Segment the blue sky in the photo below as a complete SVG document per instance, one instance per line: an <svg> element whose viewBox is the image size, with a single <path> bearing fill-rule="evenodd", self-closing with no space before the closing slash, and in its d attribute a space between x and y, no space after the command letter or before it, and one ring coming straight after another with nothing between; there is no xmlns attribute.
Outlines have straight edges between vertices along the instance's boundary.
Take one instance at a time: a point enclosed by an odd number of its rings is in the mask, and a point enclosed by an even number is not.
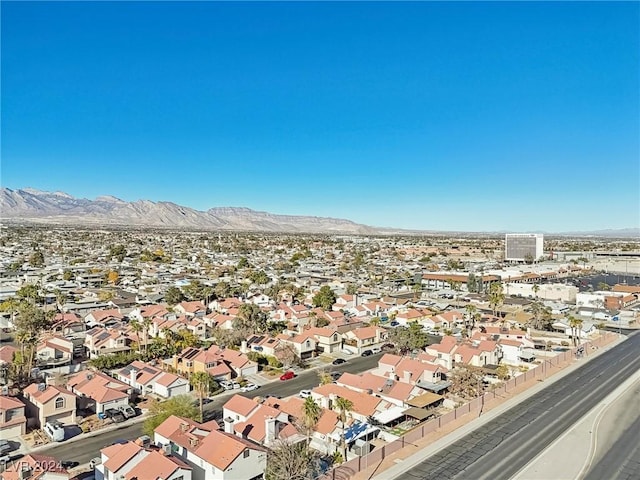
<svg viewBox="0 0 640 480"><path fill-rule="evenodd" d="M349 3L78 2L2 3L2 187L59 190L87 199L108 193L126 200L166 200L203 210L215 206L242 206L279 213L341 217L376 226L473 231L508 230L566 231L640 226L640 63L639 4L635 2Z"/></svg>

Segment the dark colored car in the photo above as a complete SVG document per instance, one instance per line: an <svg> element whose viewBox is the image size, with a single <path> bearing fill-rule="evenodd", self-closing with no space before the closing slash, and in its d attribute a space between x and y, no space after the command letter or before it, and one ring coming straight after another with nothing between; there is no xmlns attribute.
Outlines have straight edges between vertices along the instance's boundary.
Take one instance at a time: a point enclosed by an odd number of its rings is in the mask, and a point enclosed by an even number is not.
<svg viewBox="0 0 640 480"><path fill-rule="evenodd" d="M281 375L280 380L283 381L292 379L295 377L295 373L292 371L288 371Z"/></svg>
<svg viewBox="0 0 640 480"><path fill-rule="evenodd" d="M346 363L346 360L341 358L337 358L331 363L334 365L338 365Z"/></svg>
<svg viewBox="0 0 640 480"><path fill-rule="evenodd" d="M61 461L60 464L63 468L68 469L70 469L78 466L79 464L80 463L76 461L72 461L66 460L68 461Z"/></svg>
<svg viewBox="0 0 640 480"><path fill-rule="evenodd" d="M123 413L115 409L108 409L104 411L105 416L113 421L113 422L118 423L125 422L126 418Z"/></svg>
<svg viewBox="0 0 640 480"><path fill-rule="evenodd" d="M366 350L362 352L361 356L364 357L370 356L374 354L373 353L371 350Z"/></svg>

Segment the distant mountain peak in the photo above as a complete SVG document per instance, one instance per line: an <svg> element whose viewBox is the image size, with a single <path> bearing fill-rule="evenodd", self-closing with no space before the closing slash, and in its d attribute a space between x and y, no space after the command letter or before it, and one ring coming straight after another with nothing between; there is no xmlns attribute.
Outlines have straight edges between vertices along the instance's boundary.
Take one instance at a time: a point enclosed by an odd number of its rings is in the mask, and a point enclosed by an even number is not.
<svg viewBox="0 0 640 480"><path fill-rule="evenodd" d="M111 225L223 230L304 233L332 233L355 234L377 233L376 229L355 223L349 220L320 217L280 215L264 212L255 211L245 207L215 207L203 212L170 202L162 201L139 200L134 202L127 202L110 195L99 196L95 200L79 199L62 192L46 192L29 188L18 190L3 188L0 191L0 217L4 219L82 225Z"/></svg>

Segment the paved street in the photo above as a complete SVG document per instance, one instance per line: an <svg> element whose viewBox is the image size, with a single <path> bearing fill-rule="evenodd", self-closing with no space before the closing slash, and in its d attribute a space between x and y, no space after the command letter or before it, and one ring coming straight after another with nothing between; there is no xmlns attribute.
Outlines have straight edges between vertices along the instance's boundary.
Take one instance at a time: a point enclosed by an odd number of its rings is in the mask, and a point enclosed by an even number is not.
<svg viewBox="0 0 640 480"><path fill-rule="evenodd" d="M613 480L631 480L640 478L640 416L638 416L633 424L628 427L613 446L609 449L605 455L588 473L584 480L600 480L604 479ZM637 409L639 404L635 403L630 405L630 409Z"/></svg>
<svg viewBox="0 0 640 480"><path fill-rule="evenodd" d="M396 477L403 480L452 479L509 479L604 398L615 388L640 368L640 335L633 335L626 341L604 353L528 399L412 468ZM620 460L604 458L601 472L610 474L603 474L598 478L610 478L618 466L611 462ZM628 469L640 476L637 463L629 462ZM620 452L620 457L628 458L633 452L627 450Z"/></svg>
<svg viewBox="0 0 640 480"><path fill-rule="evenodd" d="M77 461L83 464L88 462L99 454L100 449L111 444L120 439L132 440L142 435L142 423L131 425L93 437L85 438L75 442L58 444L41 452L55 457L60 460L68 460ZM268 384L254 391L245 393L234 392L250 398L269 395L286 396L297 394L300 390L314 387L318 385L318 370L307 371L288 381L276 381ZM337 366L328 366L329 371L359 373L368 370L376 366L381 354L368 357L352 357L344 364ZM205 406L205 421L214 418L220 418L222 405L230 398L231 394L223 394Z"/></svg>

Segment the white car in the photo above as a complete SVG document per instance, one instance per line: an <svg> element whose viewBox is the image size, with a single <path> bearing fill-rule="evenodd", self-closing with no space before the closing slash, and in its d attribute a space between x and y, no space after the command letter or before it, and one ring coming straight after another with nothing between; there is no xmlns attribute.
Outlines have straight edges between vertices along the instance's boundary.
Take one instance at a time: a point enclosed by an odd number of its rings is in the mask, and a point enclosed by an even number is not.
<svg viewBox="0 0 640 480"><path fill-rule="evenodd" d="M301 390L299 393L299 397L307 399L305 398L307 398L311 396L311 390Z"/></svg>
<svg viewBox="0 0 640 480"><path fill-rule="evenodd" d="M252 383L248 383L241 389L243 392L247 392L255 390L259 388L259 386L257 385Z"/></svg>
<svg viewBox="0 0 640 480"><path fill-rule="evenodd" d="M235 389L240 389L241 387L241 385L237 382L233 382L232 384L232 388Z"/></svg>
<svg viewBox="0 0 640 480"><path fill-rule="evenodd" d="M219 385L226 390L230 390L233 389L233 385L231 382L224 380L226 381L221 381L220 380Z"/></svg>

